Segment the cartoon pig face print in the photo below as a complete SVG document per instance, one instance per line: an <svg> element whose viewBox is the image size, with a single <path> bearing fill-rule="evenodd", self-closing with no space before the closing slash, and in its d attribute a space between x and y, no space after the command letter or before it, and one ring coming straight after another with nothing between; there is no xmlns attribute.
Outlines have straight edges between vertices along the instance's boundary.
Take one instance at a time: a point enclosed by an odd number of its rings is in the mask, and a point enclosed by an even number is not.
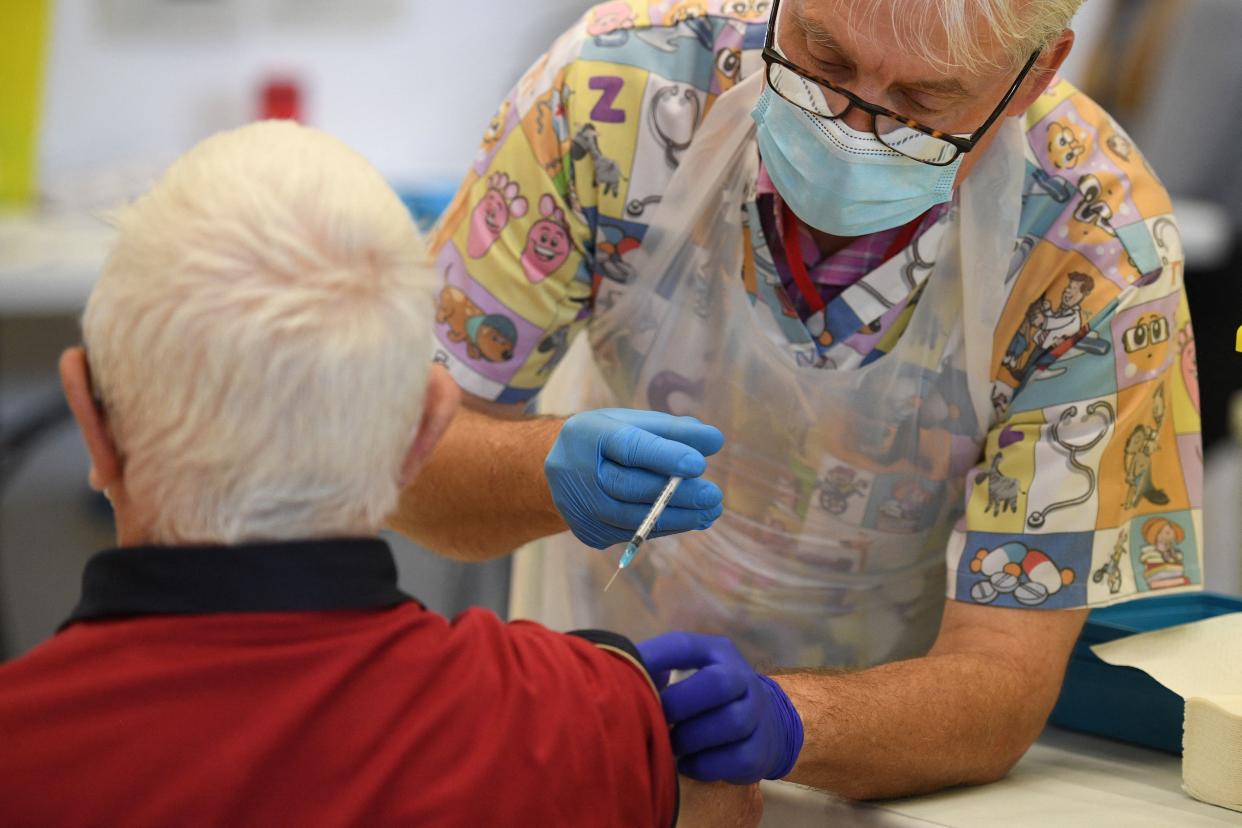
<svg viewBox="0 0 1242 828"><path fill-rule="evenodd" d="M518 182L510 181L505 173L495 173L490 177L487 191L476 205L472 214L467 242L467 254L472 258L482 257L499 237L511 218L520 218L526 214L528 207L526 199L521 196Z"/></svg>
<svg viewBox="0 0 1242 828"><path fill-rule="evenodd" d="M530 228L526 245L521 257L521 263L525 274L531 283L538 283L562 265L568 257L570 250L569 228L565 225L563 211L555 205L553 198L546 193L540 200L540 210L542 217Z"/></svg>

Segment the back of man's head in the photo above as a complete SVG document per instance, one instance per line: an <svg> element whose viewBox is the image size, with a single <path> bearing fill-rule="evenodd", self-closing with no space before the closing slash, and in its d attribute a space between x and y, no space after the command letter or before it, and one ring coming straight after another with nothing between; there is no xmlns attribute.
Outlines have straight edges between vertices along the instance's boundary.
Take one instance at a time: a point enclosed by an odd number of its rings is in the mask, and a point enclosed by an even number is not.
<svg viewBox="0 0 1242 828"><path fill-rule="evenodd" d="M431 354L429 271L423 244L404 206L369 162L324 132L273 120L214 135L175 162L153 188L119 216L119 237L88 303L82 326L93 380L123 465L127 498L144 511L153 543L234 542L375 531L395 505L402 460L419 423Z"/></svg>

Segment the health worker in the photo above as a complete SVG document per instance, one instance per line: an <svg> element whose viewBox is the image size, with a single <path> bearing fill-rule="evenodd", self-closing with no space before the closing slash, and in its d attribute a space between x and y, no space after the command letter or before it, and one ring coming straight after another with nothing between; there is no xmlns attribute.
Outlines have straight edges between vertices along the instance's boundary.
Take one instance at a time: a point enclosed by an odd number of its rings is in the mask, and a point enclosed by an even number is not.
<svg viewBox="0 0 1242 828"><path fill-rule="evenodd" d="M1166 191L1116 121L1057 74L1075 39L1068 26L1080 0L615 0L593 8L534 64L500 105L437 237L439 358L471 400L396 519L424 543L463 557L488 557L541 537L515 572L516 609L562 629L600 627L651 639L639 646L652 669L699 668L663 695L682 772L705 779L786 778L853 797L888 797L1001 778L1037 737L1057 696L1069 654L1090 607L1199 587L1202 579L1200 417L1182 279L1182 248ZM687 476L658 527L667 533L714 526L652 542L606 594L618 554L593 552L627 539L672 474ZM1149 565L1150 520L1164 521L1168 566ZM544 384L539 410L575 417L527 417Z"/></svg>

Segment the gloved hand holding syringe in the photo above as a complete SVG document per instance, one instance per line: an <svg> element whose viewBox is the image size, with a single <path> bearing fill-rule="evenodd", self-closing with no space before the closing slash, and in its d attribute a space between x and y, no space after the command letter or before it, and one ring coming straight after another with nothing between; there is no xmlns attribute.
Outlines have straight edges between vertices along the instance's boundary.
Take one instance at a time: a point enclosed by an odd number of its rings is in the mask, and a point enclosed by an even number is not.
<svg viewBox="0 0 1242 828"><path fill-rule="evenodd" d="M672 476L654 503L650 511L638 528L626 548L620 560L616 571L604 588L605 592L610 587L622 570L629 566L636 556L639 548L647 539L683 478L678 476Z"/></svg>
<svg viewBox="0 0 1242 828"><path fill-rule="evenodd" d="M545 472L553 502L568 527L583 544L602 550L632 540L637 548L646 538L708 528L723 511L723 494L717 485L701 476L707 471L707 458L721 449L724 437L719 430L692 417L670 415L662 412L615 408L587 411L574 415L565 422L545 462Z"/></svg>

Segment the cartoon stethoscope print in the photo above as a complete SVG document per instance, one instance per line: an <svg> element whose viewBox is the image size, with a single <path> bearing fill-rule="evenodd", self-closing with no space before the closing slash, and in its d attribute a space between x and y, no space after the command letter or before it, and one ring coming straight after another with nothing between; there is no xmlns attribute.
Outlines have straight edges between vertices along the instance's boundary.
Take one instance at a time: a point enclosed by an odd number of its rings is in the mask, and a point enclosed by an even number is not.
<svg viewBox="0 0 1242 828"><path fill-rule="evenodd" d="M702 105L694 89L688 86L683 89L680 85L674 84L657 90L648 104L648 122L655 139L663 149L664 159L670 168L676 169L680 162L679 155L690 146L702 112ZM670 124L663 122L671 103L675 106L687 105L691 108L689 133L684 140L678 140L670 133ZM641 199L634 199L627 203L626 212L631 216L640 216L648 206L659 203L661 196L649 196Z"/></svg>
<svg viewBox="0 0 1242 828"><path fill-rule="evenodd" d="M679 167L681 153L689 148L702 113L702 105L694 89L688 86L684 88L676 83L656 90L648 105L648 123L657 142L662 148L665 161L671 169ZM687 105L691 108L689 135L683 140L677 140L670 132L670 124L663 119L667 118L670 104L676 106ZM632 217L641 216L648 207L660 202L662 196L652 195L644 198L630 200L626 205L626 213Z"/></svg>
<svg viewBox="0 0 1242 828"><path fill-rule="evenodd" d="M1172 241L1176 241L1180 248L1181 240L1180 233L1175 223L1167 217L1161 217L1155 221L1152 227L1152 235L1160 252L1162 266L1168 266L1172 251ZM1172 239L1166 237L1167 232L1172 234Z"/></svg>
<svg viewBox="0 0 1242 828"><path fill-rule="evenodd" d="M1085 492L1075 498L1053 502L1043 509L1032 512L1027 519L1028 526L1037 529L1044 525L1048 516L1054 512L1086 503L1094 494L1097 487L1096 471L1079 461L1079 456L1095 447L1106 435L1115 421L1115 413L1111 405L1105 401L1095 401L1087 407L1084 419L1096 416L1103 420L1103 425L1095 436L1085 443L1075 445L1061 438L1060 429L1076 417L1078 413L1078 407L1072 404L1062 412L1056 423L1051 425L1051 436L1053 441L1068 453L1068 465L1087 477L1087 487Z"/></svg>

